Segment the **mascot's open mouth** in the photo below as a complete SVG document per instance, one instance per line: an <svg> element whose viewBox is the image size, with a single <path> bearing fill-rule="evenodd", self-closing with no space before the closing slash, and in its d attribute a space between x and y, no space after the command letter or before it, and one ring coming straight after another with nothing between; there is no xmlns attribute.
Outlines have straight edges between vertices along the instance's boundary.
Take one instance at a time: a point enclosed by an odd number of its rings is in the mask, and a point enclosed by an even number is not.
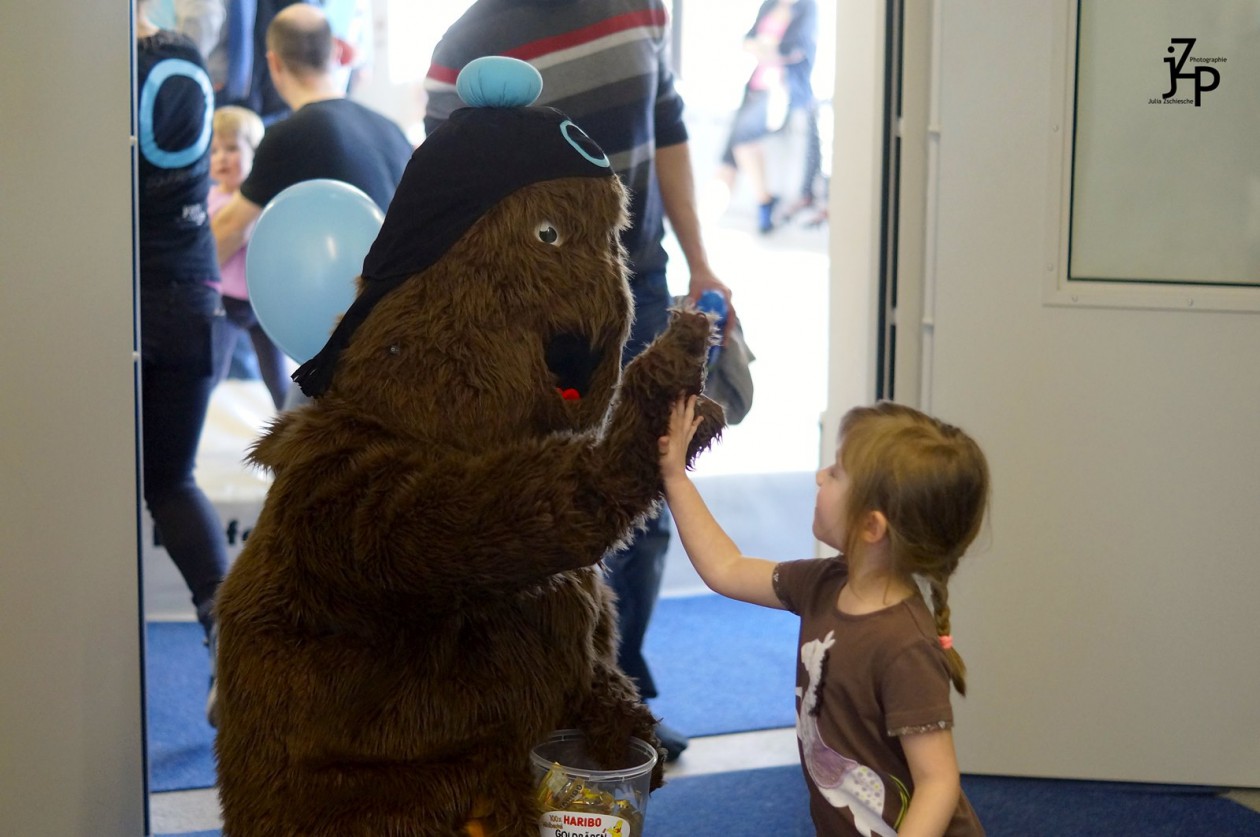
<svg viewBox="0 0 1260 837"><path fill-rule="evenodd" d="M545 346L545 363L554 376L557 389L565 400L579 400L588 393L592 376L602 357L603 352L593 348L587 337L573 333L561 333L552 337Z"/></svg>

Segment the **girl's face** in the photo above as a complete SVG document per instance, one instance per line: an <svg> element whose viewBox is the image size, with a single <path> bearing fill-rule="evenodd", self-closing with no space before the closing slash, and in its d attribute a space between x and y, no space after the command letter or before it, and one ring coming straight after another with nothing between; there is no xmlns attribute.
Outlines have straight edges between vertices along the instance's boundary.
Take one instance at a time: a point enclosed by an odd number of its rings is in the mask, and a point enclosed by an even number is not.
<svg viewBox="0 0 1260 837"><path fill-rule="evenodd" d="M235 133L216 133L212 136L211 149L211 176L224 191L236 192L251 170L254 153L252 148Z"/></svg>
<svg viewBox="0 0 1260 837"><path fill-rule="evenodd" d="M848 500L849 479L840 461L840 452L837 448L835 463L816 472L816 483L818 487L813 525L813 534L821 542L842 552L846 547L845 518Z"/></svg>

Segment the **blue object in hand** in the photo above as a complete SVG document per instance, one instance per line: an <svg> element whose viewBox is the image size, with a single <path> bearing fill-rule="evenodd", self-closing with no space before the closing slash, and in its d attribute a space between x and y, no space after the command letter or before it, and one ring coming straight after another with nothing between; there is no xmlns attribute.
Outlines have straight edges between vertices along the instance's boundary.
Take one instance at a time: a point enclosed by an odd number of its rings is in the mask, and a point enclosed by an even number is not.
<svg viewBox="0 0 1260 837"><path fill-rule="evenodd" d="M728 312L726 297L717 290L708 290L701 294L696 304L697 310L716 316L716 331L719 336L724 335ZM710 347L707 364L712 367L720 352L721 344Z"/></svg>

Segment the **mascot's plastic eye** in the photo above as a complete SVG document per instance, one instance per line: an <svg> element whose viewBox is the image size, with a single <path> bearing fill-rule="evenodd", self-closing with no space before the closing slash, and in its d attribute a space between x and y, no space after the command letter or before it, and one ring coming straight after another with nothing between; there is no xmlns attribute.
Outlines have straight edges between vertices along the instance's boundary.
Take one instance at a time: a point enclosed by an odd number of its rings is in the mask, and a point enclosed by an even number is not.
<svg viewBox="0 0 1260 837"><path fill-rule="evenodd" d="M563 238L554 225L550 222L545 221L538 224L536 228L536 234L539 240L549 245L558 246L562 243Z"/></svg>

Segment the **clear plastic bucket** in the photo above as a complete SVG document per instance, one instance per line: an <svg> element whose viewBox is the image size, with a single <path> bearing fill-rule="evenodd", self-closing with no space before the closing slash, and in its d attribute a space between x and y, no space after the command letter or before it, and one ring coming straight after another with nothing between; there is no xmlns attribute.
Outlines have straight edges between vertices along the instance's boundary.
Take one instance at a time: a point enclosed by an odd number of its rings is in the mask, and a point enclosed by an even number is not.
<svg viewBox="0 0 1260 837"><path fill-rule="evenodd" d="M642 837L644 816L650 788L651 774L658 759L657 751L641 739L632 738L621 761L611 766L598 764L589 754L584 735L579 730L559 730L531 752L532 766L537 784L541 814L539 822L540 837Z"/></svg>

